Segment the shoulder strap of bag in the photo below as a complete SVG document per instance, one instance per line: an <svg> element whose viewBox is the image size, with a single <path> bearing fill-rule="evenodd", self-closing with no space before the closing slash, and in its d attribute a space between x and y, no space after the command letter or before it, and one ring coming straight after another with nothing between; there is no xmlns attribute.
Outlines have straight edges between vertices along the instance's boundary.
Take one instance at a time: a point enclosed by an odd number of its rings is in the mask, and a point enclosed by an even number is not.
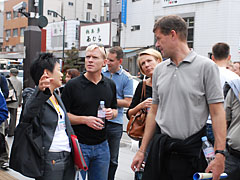
<svg viewBox="0 0 240 180"><path fill-rule="evenodd" d="M15 90L13 85L10 79L7 79L11 88Z"/></svg>
<svg viewBox="0 0 240 180"><path fill-rule="evenodd" d="M144 78L143 82L141 96L141 103L143 100L146 96L146 81Z"/></svg>

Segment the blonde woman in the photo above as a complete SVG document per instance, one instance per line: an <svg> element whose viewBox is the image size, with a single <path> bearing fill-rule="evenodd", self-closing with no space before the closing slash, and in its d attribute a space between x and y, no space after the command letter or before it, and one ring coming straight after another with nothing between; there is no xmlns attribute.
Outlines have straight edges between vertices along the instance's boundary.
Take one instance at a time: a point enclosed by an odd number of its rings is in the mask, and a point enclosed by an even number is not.
<svg viewBox="0 0 240 180"><path fill-rule="evenodd" d="M154 70L158 63L159 63L162 61L162 57L160 53L156 50L150 48L150 49L145 50L140 53L139 52L139 56L137 60L138 65L140 69L141 73L148 77L149 77L146 81L146 96L141 103L141 94L143 83L143 81L139 83L136 89L132 102L127 111L127 118L129 119L134 115L141 109L146 108L150 108L152 101L151 96L152 98L152 77Z"/></svg>

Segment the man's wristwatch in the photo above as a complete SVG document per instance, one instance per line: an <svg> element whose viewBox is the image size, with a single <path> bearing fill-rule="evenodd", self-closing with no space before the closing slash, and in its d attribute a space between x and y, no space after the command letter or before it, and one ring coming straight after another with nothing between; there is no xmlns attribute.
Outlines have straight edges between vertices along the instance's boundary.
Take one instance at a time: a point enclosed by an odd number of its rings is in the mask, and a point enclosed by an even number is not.
<svg viewBox="0 0 240 180"><path fill-rule="evenodd" d="M219 153L222 154L225 158L226 156L226 152L223 150L217 150L216 149L215 154Z"/></svg>

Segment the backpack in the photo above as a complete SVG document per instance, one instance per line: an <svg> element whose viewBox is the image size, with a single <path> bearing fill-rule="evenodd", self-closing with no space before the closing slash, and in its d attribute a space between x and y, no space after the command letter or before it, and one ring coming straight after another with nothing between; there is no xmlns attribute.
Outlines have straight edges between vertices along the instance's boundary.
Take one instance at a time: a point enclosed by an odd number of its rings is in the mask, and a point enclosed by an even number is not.
<svg viewBox="0 0 240 180"><path fill-rule="evenodd" d="M12 84L10 79L7 79L8 83L9 93L8 98L6 100L7 103L17 102L18 101L17 94L16 90L14 88L13 84Z"/></svg>

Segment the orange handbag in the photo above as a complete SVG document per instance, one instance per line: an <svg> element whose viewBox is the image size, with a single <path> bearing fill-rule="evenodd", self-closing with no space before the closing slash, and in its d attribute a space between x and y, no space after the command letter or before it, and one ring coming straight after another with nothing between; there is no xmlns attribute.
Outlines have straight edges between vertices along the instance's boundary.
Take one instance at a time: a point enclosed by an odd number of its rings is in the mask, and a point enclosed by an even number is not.
<svg viewBox="0 0 240 180"><path fill-rule="evenodd" d="M145 122L147 115L147 109L145 108L137 112L136 115L131 116L131 117L127 125L127 133L129 137L135 140L141 140L143 137L145 126ZM141 101L139 102L142 102L146 95L146 82L147 81L143 80L143 83L141 95Z"/></svg>

